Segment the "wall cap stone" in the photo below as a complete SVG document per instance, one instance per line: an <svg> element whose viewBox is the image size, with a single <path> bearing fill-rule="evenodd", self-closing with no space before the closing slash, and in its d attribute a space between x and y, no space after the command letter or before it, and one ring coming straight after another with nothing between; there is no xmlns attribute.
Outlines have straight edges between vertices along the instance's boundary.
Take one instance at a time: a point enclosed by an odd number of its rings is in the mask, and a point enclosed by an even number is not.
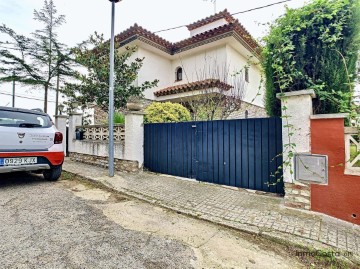
<svg viewBox="0 0 360 269"><path fill-rule="evenodd" d="M136 115L146 115L146 113L142 111L137 111L127 110L129 111L125 111L124 114L127 115L135 114Z"/></svg>
<svg viewBox="0 0 360 269"><path fill-rule="evenodd" d="M347 118L349 115L349 113L337 113L335 114L322 114L312 115L311 114L310 119L316 120L317 119L336 119Z"/></svg>
<svg viewBox="0 0 360 269"><path fill-rule="evenodd" d="M68 118L68 115L54 115L54 118Z"/></svg>
<svg viewBox="0 0 360 269"><path fill-rule="evenodd" d="M71 112L73 113L69 113L69 116L82 116L83 114L84 113Z"/></svg>
<svg viewBox="0 0 360 269"><path fill-rule="evenodd" d="M313 89L304 89L306 90L294 91L282 93L277 93L276 96L279 99L290 97L292 97L304 95L309 95L313 98L316 98L316 95Z"/></svg>
<svg viewBox="0 0 360 269"><path fill-rule="evenodd" d="M77 141L81 143L90 144L101 144L108 145L109 143L109 141L107 140L94 140L84 139L82 140L72 139L73 142ZM120 145L124 144L124 141L114 141L114 145ZM74 153L76 153L75 151Z"/></svg>
<svg viewBox="0 0 360 269"><path fill-rule="evenodd" d="M346 127L344 128L345 130L345 134L357 134L359 133L359 129L356 127Z"/></svg>

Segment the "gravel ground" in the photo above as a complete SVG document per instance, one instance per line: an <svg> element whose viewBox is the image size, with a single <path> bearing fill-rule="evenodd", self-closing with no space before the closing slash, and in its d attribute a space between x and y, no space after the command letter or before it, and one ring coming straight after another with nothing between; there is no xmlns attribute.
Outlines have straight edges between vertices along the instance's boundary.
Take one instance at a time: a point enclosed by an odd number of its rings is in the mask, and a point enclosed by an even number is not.
<svg viewBox="0 0 360 269"><path fill-rule="evenodd" d="M192 249L179 241L164 238L141 232L128 230L103 216L102 211L90 205L84 200L67 191L58 183L46 182L40 176L25 174L0 175L0 213L1 217L0 234L0 246L1 268L157 268L193 268L195 257Z"/></svg>

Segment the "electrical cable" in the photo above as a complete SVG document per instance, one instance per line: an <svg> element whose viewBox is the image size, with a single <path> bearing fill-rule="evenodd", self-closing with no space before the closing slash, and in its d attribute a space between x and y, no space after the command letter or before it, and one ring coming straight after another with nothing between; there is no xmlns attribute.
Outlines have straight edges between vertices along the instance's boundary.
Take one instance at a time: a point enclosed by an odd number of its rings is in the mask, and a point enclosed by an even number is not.
<svg viewBox="0 0 360 269"><path fill-rule="evenodd" d="M15 95L15 97L27 99L32 100L44 101L44 100L40 98L36 98L22 95ZM3 95L12 96L12 93L8 93L6 92L0 91L0 94ZM48 100L48 102L55 103L55 100Z"/></svg>
<svg viewBox="0 0 360 269"><path fill-rule="evenodd" d="M292 1L294 0L283 0L285 1L281 1L277 2L262 6L246 10L237 12L230 14L231 16L245 13L262 9L276 5ZM161 30L159 30L152 33L158 33L163 32L180 28L188 26L186 25L180 25L182 26L178 26Z"/></svg>

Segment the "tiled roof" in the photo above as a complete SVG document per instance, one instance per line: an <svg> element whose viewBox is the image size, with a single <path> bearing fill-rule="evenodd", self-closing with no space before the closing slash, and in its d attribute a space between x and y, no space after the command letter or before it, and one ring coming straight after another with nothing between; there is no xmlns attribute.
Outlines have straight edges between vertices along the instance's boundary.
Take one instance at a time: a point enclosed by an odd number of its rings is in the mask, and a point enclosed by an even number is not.
<svg viewBox="0 0 360 269"><path fill-rule="evenodd" d="M211 88L218 88L224 90L228 90L233 87L232 86L226 83L222 82L218 79L208 79L200 81L199 81L168 87L154 92L154 95L158 97L160 96L164 96L168 95L197 90L201 90Z"/></svg>
<svg viewBox="0 0 360 269"><path fill-rule="evenodd" d="M119 42L121 47L122 46L130 42L135 39L141 37L145 38L150 41L155 43L160 46L163 47L164 50L168 50L170 53L173 46L173 44L172 43L151 32L147 30L135 23L134 25L119 34L115 36L115 42Z"/></svg>
<svg viewBox="0 0 360 269"><path fill-rule="evenodd" d="M200 20L191 24L187 25L188 30L190 30L190 31L205 25L211 23L220 19L224 19L229 23L233 22L235 20L227 10L227 9L224 10L218 13L208 17Z"/></svg>
<svg viewBox="0 0 360 269"><path fill-rule="evenodd" d="M227 36L241 37L239 41L245 46L249 46L247 48L257 53L260 48L258 44L251 36L241 24L236 20L235 21L212 29L196 35L187 39L181 41L174 44L175 51L180 51L185 50L186 47L208 40L215 37L218 37L224 34L228 34ZM243 40L243 42L240 41Z"/></svg>
<svg viewBox="0 0 360 269"><path fill-rule="evenodd" d="M151 32L136 24L135 24L115 37L115 42L121 47L134 40L138 39L163 51L172 55L180 52L186 50L206 44L225 37L232 36L238 40L244 46L255 53L259 55L260 48L259 44L255 41L249 33L239 21L234 19L225 9L224 11L200 21L196 22L196 24L211 20L217 16L225 16L229 22L229 23L212 29L175 43L170 42Z"/></svg>

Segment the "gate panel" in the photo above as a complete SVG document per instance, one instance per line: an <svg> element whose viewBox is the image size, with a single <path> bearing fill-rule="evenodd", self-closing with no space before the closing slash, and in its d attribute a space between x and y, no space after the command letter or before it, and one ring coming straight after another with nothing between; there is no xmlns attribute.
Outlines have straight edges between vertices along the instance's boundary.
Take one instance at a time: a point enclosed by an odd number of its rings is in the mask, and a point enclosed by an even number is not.
<svg viewBox="0 0 360 269"><path fill-rule="evenodd" d="M206 121L207 129L207 159L208 165L207 163L208 169L208 173L207 182L213 183L214 181L214 158L213 151L214 153L213 136L213 123L212 121L208 121L207 123Z"/></svg>
<svg viewBox="0 0 360 269"><path fill-rule="evenodd" d="M233 145L236 145L236 121L229 121L229 168L229 185L232 186L236 186L236 147Z"/></svg>
<svg viewBox="0 0 360 269"><path fill-rule="evenodd" d="M262 181L261 183L263 187L263 190L269 192L270 190L269 186L265 183L266 179L270 177L266 176L270 174L270 167L269 146L269 120L263 119L261 122L262 136L262 140L261 153L262 157L261 162Z"/></svg>
<svg viewBox="0 0 360 269"><path fill-rule="evenodd" d="M246 121L241 121L241 138L240 147L242 152L241 153L241 161L237 164L241 165L242 170L241 177L241 182L240 186L244 188L249 188L249 184L248 182L249 178L249 174L248 153L249 149L248 140L248 120L244 120Z"/></svg>
<svg viewBox="0 0 360 269"><path fill-rule="evenodd" d="M224 179L222 184L230 186L230 141L229 143L230 138L229 125L230 121L223 121L223 166L224 170L223 175L223 179Z"/></svg>
<svg viewBox="0 0 360 269"><path fill-rule="evenodd" d="M238 187L242 186L242 180L241 182L242 174L242 167L241 163L242 157L242 122L240 121L235 121L235 136L236 142L235 142L237 146L233 148L235 148L235 158L234 158L236 162L235 173L236 177L235 182L235 186Z"/></svg>
<svg viewBox="0 0 360 269"><path fill-rule="evenodd" d="M276 138L276 128L269 128L269 135L270 141L269 145L270 169L270 176L268 179L268 184L270 184L270 192L276 192L276 186L274 185L275 181L274 174L277 169L275 156L277 155L276 148L276 139L271 140L272 137ZM276 126L276 124L275 119L270 119L269 126Z"/></svg>
<svg viewBox="0 0 360 269"><path fill-rule="evenodd" d="M255 156L254 154L255 162L255 166L254 164L255 172L255 184L254 188L256 189L260 189L264 187L265 187L263 182L262 171L262 134L263 136L262 129L262 121L255 121L255 127L254 125L255 131Z"/></svg>
<svg viewBox="0 0 360 269"><path fill-rule="evenodd" d="M217 121L176 123L152 124L145 124L144 147L144 166L151 171L183 177L194 178L201 181L277 193L283 193L283 182L276 183L282 176L282 169L278 169L282 163L282 127L280 118L264 118L262 119L252 119Z"/></svg>

